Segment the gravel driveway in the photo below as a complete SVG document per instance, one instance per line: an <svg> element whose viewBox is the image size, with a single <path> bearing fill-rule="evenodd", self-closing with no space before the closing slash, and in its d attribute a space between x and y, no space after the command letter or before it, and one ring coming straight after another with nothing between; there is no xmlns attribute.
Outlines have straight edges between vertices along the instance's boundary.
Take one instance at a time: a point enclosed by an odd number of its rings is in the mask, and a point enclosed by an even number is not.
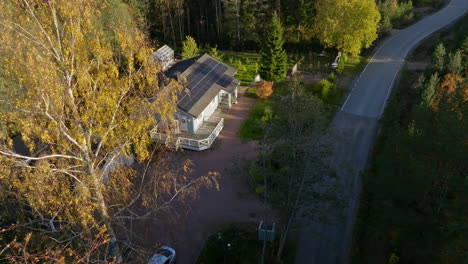
<svg viewBox="0 0 468 264"><path fill-rule="evenodd" d="M258 198L249 187L244 173L235 173L235 162L244 159L255 159L258 152L257 146L254 142L242 143L236 134L256 100L244 96L245 88L240 91L238 101L231 109L223 111L222 116L225 120L224 128L211 149L199 152L184 150L181 154L180 160L191 159L194 164L194 176L206 175L210 172L218 172L221 178L219 180L220 190L210 189L201 190L199 199L191 202L189 211L183 212L174 212L179 216L175 219L160 222L155 230L150 230L147 235L152 240L157 239L161 243L174 247L177 253L177 264L184 264L195 263L200 251L208 237L216 232L224 225L232 223L257 222L262 218L264 211L264 206Z"/></svg>

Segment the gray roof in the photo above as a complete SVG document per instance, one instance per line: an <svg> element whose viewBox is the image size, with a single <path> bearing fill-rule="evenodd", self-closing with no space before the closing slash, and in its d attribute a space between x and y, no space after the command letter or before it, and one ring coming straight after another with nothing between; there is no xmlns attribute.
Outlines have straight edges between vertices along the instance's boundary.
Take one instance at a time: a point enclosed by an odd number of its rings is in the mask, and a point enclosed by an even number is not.
<svg viewBox="0 0 468 264"><path fill-rule="evenodd" d="M188 91L179 96L178 107L189 114L195 117L198 117L218 93L222 89L230 93L234 92L235 88L239 85L240 81L232 76L237 72L237 70L221 62L207 54L202 56L177 63L167 71L167 75L174 78L179 74L179 79L185 81L184 85Z"/></svg>

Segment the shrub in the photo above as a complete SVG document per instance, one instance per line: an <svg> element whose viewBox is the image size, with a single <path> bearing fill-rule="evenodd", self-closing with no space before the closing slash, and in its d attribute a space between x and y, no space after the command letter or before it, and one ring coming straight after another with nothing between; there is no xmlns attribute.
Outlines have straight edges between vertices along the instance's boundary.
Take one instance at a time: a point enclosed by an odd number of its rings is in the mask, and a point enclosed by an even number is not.
<svg viewBox="0 0 468 264"><path fill-rule="evenodd" d="M319 85L320 88L321 86L321 95L323 100L325 100L330 94L330 93L333 89L334 84L328 80L327 79L323 79L318 83Z"/></svg>
<svg viewBox="0 0 468 264"><path fill-rule="evenodd" d="M267 122L273 118L273 109L272 111L271 107L267 106L268 107L265 107L263 114L261 118L262 123L263 122Z"/></svg>
<svg viewBox="0 0 468 264"><path fill-rule="evenodd" d="M209 48L209 52L211 56L217 59L222 61L223 59L223 54L221 54L217 48L217 46L216 44L213 48Z"/></svg>
<svg viewBox="0 0 468 264"><path fill-rule="evenodd" d="M257 73L258 75L259 65L256 61L253 65L253 68L256 75Z"/></svg>
<svg viewBox="0 0 468 264"><path fill-rule="evenodd" d="M272 82L265 81L261 81L263 82L260 82L256 89L256 93L258 97L262 99L266 99L270 97L272 95L273 91L273 86Z"/></svg>
<svg viewBox="0 0 468 264"><path fill-rule="evenodd" d="M339 61L337 69L337 72L340 74L342 74L345 66L346 57L345 54L342 54Z"/></svg>
<svg viewBox="0 0 468 264"><path fill-rule="evenodd" d="M236 62L236 67L238 71L245 71L247 70L246 65L245 67L240 59L239 58Z"/></svg>
<svg viewBox="0 0 468 264"><path fill-rule="evenodd" d="M186 36L186 40L181 44L183 44L182 51L182 57L183 59L187 59L192 58L198 56L200 52L197 45L196 41L191 37L190 36Z"/></svg>

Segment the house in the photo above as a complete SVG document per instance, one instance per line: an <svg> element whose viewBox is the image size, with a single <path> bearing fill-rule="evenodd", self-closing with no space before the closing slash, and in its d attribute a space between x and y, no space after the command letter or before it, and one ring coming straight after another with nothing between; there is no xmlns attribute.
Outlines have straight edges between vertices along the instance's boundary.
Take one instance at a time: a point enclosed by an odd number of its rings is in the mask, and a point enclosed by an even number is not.
<svg viewBox="0 0 468 264"><path fill-rule="evenodd" d="M206 54L189 59L177 62L167 69L165 73L167 77L172 78L176 80L183 85L184 91L178 97L177 112L175 118L175 127L172 137L176 138L176 146L199 151L209 149L224 126L224 119L218 115L221 108L230 108L237 100L238 86L240 81L233 77L237 72L237 70ZM154 137L164 137L160 134L154 133ZM171 53L166 50L170 47L164 46L165 53ZM161 64L165 63L156 57ZM170 57L164 60L171 61Z"/></svg>

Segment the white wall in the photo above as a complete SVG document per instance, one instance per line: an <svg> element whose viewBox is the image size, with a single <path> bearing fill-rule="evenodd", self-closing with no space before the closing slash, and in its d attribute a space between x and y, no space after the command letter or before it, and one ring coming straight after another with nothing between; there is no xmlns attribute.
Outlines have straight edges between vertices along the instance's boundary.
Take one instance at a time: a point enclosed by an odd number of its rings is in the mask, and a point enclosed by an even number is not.
<svg viewBox="0 0 468 264"><path fill-rule="evenodd" d="M197 119L194 119L194 127L195 131L203 124L204 120L205 120L211 116L218 107L219 103L219 99L217 98L220 96L215 96L208 106L207 106L199 116ZM221 93L223 91L220 91L220 95Z"/></svg>

